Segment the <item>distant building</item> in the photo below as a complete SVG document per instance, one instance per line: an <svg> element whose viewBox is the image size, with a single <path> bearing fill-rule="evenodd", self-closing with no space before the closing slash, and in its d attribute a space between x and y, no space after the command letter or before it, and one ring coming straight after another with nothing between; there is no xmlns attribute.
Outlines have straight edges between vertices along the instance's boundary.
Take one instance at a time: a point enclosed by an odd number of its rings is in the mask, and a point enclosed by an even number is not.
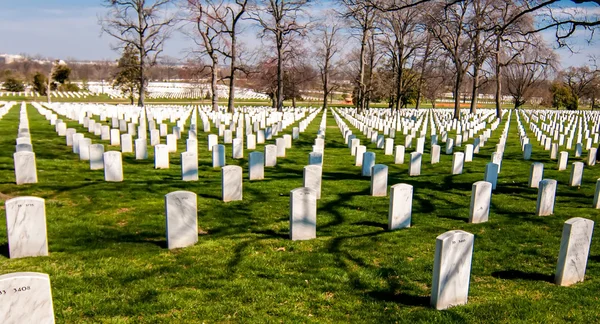
<svg viewBox="0 0 600 324"><path fill-rule="evenodd" d="M27 59L23 56L19 55L3 54L0 54L0 63L9 64L16 62L23 61Z"/></svg>

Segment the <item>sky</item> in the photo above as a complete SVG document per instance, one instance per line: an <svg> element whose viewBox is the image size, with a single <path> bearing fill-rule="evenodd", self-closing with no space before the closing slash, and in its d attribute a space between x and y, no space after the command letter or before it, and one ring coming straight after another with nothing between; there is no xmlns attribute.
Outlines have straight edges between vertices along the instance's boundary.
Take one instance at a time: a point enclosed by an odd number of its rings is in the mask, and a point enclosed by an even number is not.
<svg viewBox="0 0 600 324"><path fill-rule="evenodd" d="M43 57L84 60L116 60L120 54L110 48L116 43L110 36L101 34L101 29L97 18L105 15L106 9L102 5L102 0L2 0L2 10L0 10L0 53L15 54L39 55ZM577 66L589 64L588 55L593 53L600 54L600 33L596 34L590 45L582 33L578 33L572 40L573 48L577 53L572 53L567 49L558 50L562 67ZM173 37L167 41L164 54L176 58L184 58L192 45L191 41L185 36L179 33L174 33ZM261 46L260 41L256 40L253 32L246 30L245 39L249 47ZM553 31L543 33L543 37L553 45ZM570 1L563 1L565 6L574 6ZM592 9L600 11L599 5Z"/></svg>

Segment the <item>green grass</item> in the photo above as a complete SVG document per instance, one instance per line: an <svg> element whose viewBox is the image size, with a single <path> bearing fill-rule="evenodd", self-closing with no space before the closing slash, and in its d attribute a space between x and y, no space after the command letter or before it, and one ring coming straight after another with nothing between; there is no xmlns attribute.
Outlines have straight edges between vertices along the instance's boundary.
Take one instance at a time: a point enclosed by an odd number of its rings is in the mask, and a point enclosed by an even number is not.
<svg viewBox="0 0 600 324"><path fill-rule="evenodd" d="M247 182L247 159L231 160L231 145L227 145L227 162L244 167L244 201L225 203L220 201L220 169L212 169L206 133L198 132L200 181L181 182L179 153L171 154L171 169L154 171L152 149L148 160L136 161L133 154L124 154L124 183L104 183L102 171L90 171L88 162L79 161L50 125L31 105L28 110L33 145L36 152L39 184L15 186L12 159L17 131L19 108L17 104L0 122L0 199L29 195L46 198L49 257L7 259L7 237L0 235L0 274L21 271L36 271L50 274L56 319L62 323L132 323L273 322L296 323L346 322L351 323L425 322L484 323L507 322L599 322L600 256L598 239L594 236L585 282L562 288L552 283L564 220L577 216L599 221L600 211L591 208L596 179L600 177L599 166L585 168L582 188L567 187L570 171L556 171L556 162L530 137L534 145L533 161L522 161L514 113L497 190L493 193L490 221L483 224L467 224L472 183L483 179L483 172L506 121L502 122L472 163L466 163L463 175L450 175L452 156L442 155L440 164L430 165L430 143L427 137L421 177L408 177L408 165L393 165L393 156L385 156L369 142L368 149L377 153L376 162L389 165L389 184L406 183L414 186L412 228L390 232L386 230L389 197L369 197L369 178L362 178L329 111L321 199L318 203L317 239L299 242L289 241L289 191L302 185L302 169L307 162L322 114L318 116L274 168L265 168L266 180ZM476 234L468 304L440 312L429 307L435 237L456 228ZM198 194L199 242L191 247L172 251L166 250L164 195L175 190L189 190ZM534 217L537 189L527 188L529 165L534 161L545 162L545 177L559 180L555 216ZM110 144L86 132L94 143ZM75 121L67 121L68 126L84 131ZM404 143L404 136L398 131L396 144ZM185 140L179 140L179 152L185 151ZM4 222L0 222L0 234L6 231ZM367 138L354 129L363 143ZM291 133L292 125L283 132ZM570 158L570 163L582 159Z"/></svg>

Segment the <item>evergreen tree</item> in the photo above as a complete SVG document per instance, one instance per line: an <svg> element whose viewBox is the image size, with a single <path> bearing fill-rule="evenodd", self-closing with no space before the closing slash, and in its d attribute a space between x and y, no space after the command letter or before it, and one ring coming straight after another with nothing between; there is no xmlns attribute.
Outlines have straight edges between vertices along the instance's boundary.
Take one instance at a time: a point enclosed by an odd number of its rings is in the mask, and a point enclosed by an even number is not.
<svg viewBox="0 0 600 324"><path fill-rule="evenodd" d="M135 94L139 91L140 81L139 83L140 77L139 56L133 46L127 45L124 49L122 56L118 62L118 71L114 77L113 88L118 89L126 96L129 98L132 105L134 104Z"/></svg>

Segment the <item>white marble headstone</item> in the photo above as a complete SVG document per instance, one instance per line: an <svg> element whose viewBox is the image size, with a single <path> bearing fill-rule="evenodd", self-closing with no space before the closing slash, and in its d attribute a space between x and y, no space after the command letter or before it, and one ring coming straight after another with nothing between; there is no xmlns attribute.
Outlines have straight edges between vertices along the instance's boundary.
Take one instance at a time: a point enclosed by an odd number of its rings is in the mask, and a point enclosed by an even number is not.
<svg viewBox="0 0 600 324"><path fill-rule="evenodd" d="M316 194L312 188L302 187L290 190L290 239L295 240L307 240L316 238L316 225L317 203L317 199Z"/></svg>
<svg viewBox="0 0 600 324"><path fill-rule="evenodd" d="M6 216L7 232L10 258L16 258L36 256L47 256L48 254L46 223L45 200L37 197L18 197L6 201L5 205L6 211Z"/></svg>
<svg viewBox="0 0 600 324"><path fill-rule="evenodd" d="M222 200L225 202L242 200L242 181L243 183L242 174L242 168L239 166L233 165L229 165L222 168Z"/></svg>
<svg viewBox="0 0 600 324"><path fill-rule="evenodd" d="M168 249L180 248L193 245L198 242L197 202L197 194L187 191L176 191L165 195L166 221L167 245Z"/></svg>
<svg viewBox="0 0 600 324"><path fill-rule="evenodd" d="M37 183L37 173L35 153L31 152L22 151L13 154L14 161L15 175L17 185L24 184L30 184Z"/></svg>
<svg viewBox="0 0 600 324"><path fill-rule="evenodd" d="M466 304L468 299L472 258L474 243L474 235L470 233L460 230L452 230L439 235L436 239L436 245L433 274L431 305L440 311L454 306Z"/></svg>
<svg viewBox="0 0 600 324"><path fill-rule="evenodd" d="M555 283L562 286L568 286L584 280L594 226L594 221L579 217L569 219L565 223L563 229L555 279Z"/></svg>
<svg viewBox="0 0 600 324"><path fill-rule="evenodd" d="M410 184L398 184L392 185L390 189L390 198L388 220L388 229L391 230L410 227L411 223L413 191L413 188Z"/></svg>
<svg viewBox="0 0 600 324"><path fill-rule="evenodd" d="M50 280L47 274L31 272L17 272L0 276L0 323L5 324L51 324L55 323L52 298Z"/></svg>

